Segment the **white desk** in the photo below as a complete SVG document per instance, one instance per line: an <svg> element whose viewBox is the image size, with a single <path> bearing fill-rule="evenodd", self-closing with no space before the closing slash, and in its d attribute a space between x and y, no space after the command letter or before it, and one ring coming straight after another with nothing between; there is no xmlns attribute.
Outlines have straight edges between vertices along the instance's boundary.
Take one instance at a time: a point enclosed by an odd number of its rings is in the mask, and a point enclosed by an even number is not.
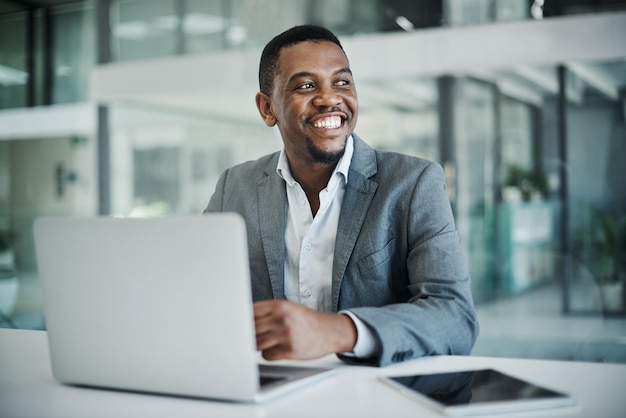
<svg viewBox="0 0 626 418"><path fill-rule="evenodd" d="M508 415L520 417L564 417L623 418L626 414L626 365L495 358L446 356L425 358L385 368L360 367L344 365L331 356L308 364L329 365L338 369L336 375L265 404L240 404L64 386L57 383L52 377L49 364L46 331L0 330L0 418L36 417L221 417L322 417L326 418L343 417L394 417L435 417L439 415L395 391L377 379L380 374L405 374L425 372L462 370L469 368L492 367L558 390L568 392L580 401L580 407L558 410Z"/></svg>

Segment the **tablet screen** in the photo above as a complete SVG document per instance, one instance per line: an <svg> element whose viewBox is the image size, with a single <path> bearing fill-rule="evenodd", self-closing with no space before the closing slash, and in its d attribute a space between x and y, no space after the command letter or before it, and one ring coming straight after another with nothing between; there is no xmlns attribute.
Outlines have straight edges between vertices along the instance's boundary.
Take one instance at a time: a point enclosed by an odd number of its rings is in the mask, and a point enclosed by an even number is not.
<svg viewBox="0 0 626 418"><path fill-rule="evenodd" d="M490 408L496 412L521 410L571 405L575 402L565 394L548 389L492 369L484 369L458 372L403 376L386 377L397 386L418 393L427 398L438 407L449 412L454 411L461 415L465 411L469 413L478 409L485 414Z"/></svg>

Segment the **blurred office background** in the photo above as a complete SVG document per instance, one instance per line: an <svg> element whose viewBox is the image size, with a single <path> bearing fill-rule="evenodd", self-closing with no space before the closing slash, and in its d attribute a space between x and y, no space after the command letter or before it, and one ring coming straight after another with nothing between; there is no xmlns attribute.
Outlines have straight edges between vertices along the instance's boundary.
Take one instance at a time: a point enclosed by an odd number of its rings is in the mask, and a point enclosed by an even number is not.
<svg viewBox="0 0 626 418"><path fill-rule="evenodd" d="M200 213L207 204L219 174L227 167L281 148L279 133L262 125L254 104L261 47L278 32L298 24L311 23L325 25L340 35L354 71L361 107L356 132L373 146L425 157L444 165L452 205L471 270L481 332L474 354L626 362L626 44L626 1L571 0L0 0L0 327L45 329L32 234L33 219L43 215L82 216L98 215L137 216Z"/></svg>

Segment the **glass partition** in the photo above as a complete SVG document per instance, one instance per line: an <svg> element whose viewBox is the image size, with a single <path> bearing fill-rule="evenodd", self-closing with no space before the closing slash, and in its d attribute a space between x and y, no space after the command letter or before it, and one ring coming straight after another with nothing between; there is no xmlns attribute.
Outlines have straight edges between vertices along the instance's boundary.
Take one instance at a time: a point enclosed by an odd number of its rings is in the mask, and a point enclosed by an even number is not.
<svg viewBox="0 0 626 418"><path fill-rule="evenodd" d="M359 114L356 133L372 146L381 149L391 150L417 156L435 161L440 161L439 148L439 132L438 103L439 99L436 80L432 78L415 78L396 79L391 82L374 80L361 83L357 82L357 91L359 99Z"/></svg>
<svg viewBox="0 0 626 418"><path fill-rule="evenodd" d="M0 109L4 109L87 101L88 97L89 74L95 61L95 34L92 1L67 4L51 5L47 8L24 7L25 11L0 14Z"/></svg>
<svg viewBox="0 0 626 418"><path fill-rule="evenodd" d="M53 27L52 31L53 47L51 60L53 72L52 83L52 103L73 103L87 101L88 97L89 77L91 69L95 62L95 37L93 9L90 3L59 6L54 9L51 19Z"/></svg>
<svg viewBox="0 0 626 418"><path fill-rule="evenodd" d="M183 22L183 28L186 51L190 53L195 53L218 50L231 46L238 46L247 38L247 30L235 16L238 2L234 1L229 2L197 0L188 0L185 6L185 14Z"/></svg>
<svg viewBox="0 0 626 418"><path fill-rule="evenodd" d="M530 105L514 98L504 96L500 104L501 126L502 165L505 170L505 176L511 174L510 171L515 169L528 170L532 170L535 162L533 152L534 128L535 124L533 120L533 110Z"/></svg>
<svg viewBox="0 0 626 418"><path fill-rule="evenodd" d="M30 76L28 67L27 34L27 12L18 12L2 15L0 15L0 56L0 109L23 107L27 105L27 90L28 80Z"/></svg>
<svg viewBox="0 0 626 418"><path fill-rule="evenodd" d="M121 0L112 3L111 18L111 34L112 38L111 47L113 60L121 61L143 59L177 54L177 50L179 23L180 17L176 7L176 2L172 0Z"/></svg>
<svg viewBox="0 0 626 418"><path fill-rule="evenodd" d="M626 164L626 109L623 83L626 79L626 61L602 63L571 63L564 74L570 91L566 107L568 196L568 221L566 235L571 253L567 264L569 275L568 299L572 313L598 312L608 315L624 315L626 310Z"/></svg>
<svg viewBox="0 0 626 418"><path fill-rule="evenodd" d="M120 105L112 107L110 120L112 158L111 181L113 214L124 216L153 216L177 213L201 213L207 205L219 176L225 169L233 165L280 149L281 143L276 130L268 128L259 120L227 120L209 115L200 116L190 112L183 112L171 109L137 105ZM253 97L248 102L240 105L254 107Z"/></svg>
<svg viewBox="0 0 626 418"><path fill-rule="evenodd" d="M624 261L626 234L625 178L624 165L616 162L626 158L623 90L626 83L626 61L612 62L571 62L561 67L521 67L499 72L495 77L502 93L518 93L501 100L501 176L496 228L496 288L499 296L478 306L482 331L475 352L511 356L626 362L623 348L625 307L624 280ZM515 82L525 89L514 89Z"/></svg>
<svg viewBox="0 0 626 418"><path fill-rule="evenodd" d="M496 128L496 114L495 91L491 83L466 78L457 80L458 95L456 99L457 116L453 122L455 126L456 163L457 189L456 216L458 230L465 247L465 252L469 263L475 298L479 301L489 300L495 292L497 284L494 279L494 184L494 175Z"/></svg>

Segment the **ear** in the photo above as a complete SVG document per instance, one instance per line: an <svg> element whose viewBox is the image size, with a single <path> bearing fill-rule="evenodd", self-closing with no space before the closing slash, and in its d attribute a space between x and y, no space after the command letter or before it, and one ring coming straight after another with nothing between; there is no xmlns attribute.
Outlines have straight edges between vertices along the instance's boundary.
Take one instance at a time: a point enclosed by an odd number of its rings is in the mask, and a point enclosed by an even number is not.
<svg viewBox="0 0 626 418"><path fill-rule="evenodd" d="M273 127L277 122L275 117L271 109L271 101L270 97L266 94L262 92L258 92L255 97L257 107L260 114L265 124L269 127Z"/></svg>

